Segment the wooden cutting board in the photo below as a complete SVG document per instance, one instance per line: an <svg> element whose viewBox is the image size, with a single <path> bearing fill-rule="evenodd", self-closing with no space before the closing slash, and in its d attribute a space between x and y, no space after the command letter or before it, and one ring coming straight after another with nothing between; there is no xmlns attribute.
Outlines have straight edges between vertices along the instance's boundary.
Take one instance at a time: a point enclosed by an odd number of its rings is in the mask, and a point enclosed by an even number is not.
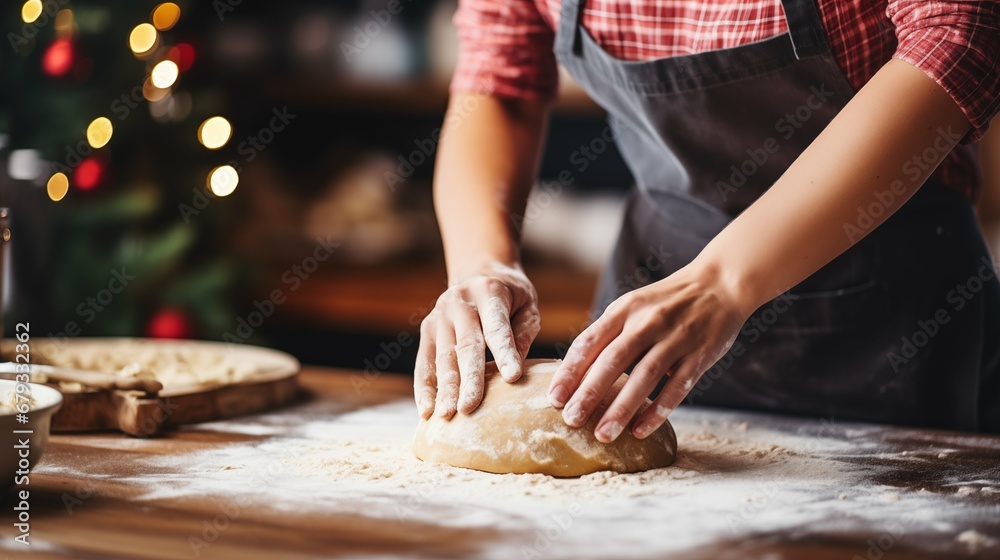
<svg viewBox="0 0 1000 560"><path fill-rule="evenodd" d="M167 387L154 398L139 392L123 391L87 390L80 392L63 391L64 403L52 420L52 432L74 432L118 430L133 436L151 437L172 426L232 418L275 408L292 400L297 394L297 378L301 367L297 359L283 352L254 346L238 346L215 342L88 338L61 342L68 351L78 350L81 345L97 349L131 341L147 344L156 344L184 351L227 352L232 360L254 364L258 371L249 377L236 383L191 385L182 387ZM34 342L45 346L45 340Z"/></svg>

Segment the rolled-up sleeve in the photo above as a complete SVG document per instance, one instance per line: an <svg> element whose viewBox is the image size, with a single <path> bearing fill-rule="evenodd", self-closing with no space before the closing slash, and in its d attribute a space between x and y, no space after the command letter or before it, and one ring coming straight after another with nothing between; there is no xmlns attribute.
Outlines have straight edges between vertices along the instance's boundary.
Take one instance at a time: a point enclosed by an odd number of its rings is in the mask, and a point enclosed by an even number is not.
<svg viewBox="0 0 1000 560"><path fill-rule="evenodd" d="M511 98L552 100L555 96L558 84L557 66L553 51L554 33L542 16L533 0L460 0L454 19L458 35L460 51L456 70L450 88L452 92L479 93Z"/></svg>
<svg viewBox="0 0 1000 560"><path fill-rule="evenodd" d="M947 91L975 128L961 143L971 143L982 137L1000 106L1000 3L996 0L890 0L888 7L888 15L897 29L898 45L893 58L905 61L922 70Z"/></svg>

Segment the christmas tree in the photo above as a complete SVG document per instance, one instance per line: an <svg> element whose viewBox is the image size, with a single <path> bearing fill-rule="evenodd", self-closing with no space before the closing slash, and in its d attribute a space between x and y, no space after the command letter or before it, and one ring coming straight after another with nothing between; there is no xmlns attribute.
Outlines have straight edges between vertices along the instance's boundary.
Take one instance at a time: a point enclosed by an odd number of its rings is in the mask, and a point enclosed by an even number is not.
<svg viewBox="0 0 1000 560"><path fill-rule="evenodd" d="M4 321L32 320L35 332L57 336L133 336L218 338L233 323L233 293L244 276L240 264L226 254L224 234L234 218L231 199L238 196L238 172L226 165L225 148L233 132L222 110L224 97L212 85L210 76L199 75L199 40L185 26L185 7L171 2L90 2L63 0L29 0L21 5L7 5L1 15L9 46L0 55L6 86L0 89L0 133L8 138L0 164L0 204L12 208L13 309Z"/></svg>

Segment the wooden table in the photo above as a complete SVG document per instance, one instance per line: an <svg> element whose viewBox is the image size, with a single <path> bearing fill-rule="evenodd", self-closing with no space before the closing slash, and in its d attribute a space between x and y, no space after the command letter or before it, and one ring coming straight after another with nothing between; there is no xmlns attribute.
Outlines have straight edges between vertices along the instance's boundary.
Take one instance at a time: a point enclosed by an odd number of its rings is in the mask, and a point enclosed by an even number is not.
<svg viewBox="0 0 1000 560"><path fill-rule="evenodd" d="M378 410L401 410L403 421L392 424L407 432L411 379L389 374L366 379L357 372L305 368L301 381L307 395L296 405L264 416L189 427L157 440L130 439L116 434L55 435L30 480L31 554L11 538L11 495L2 501L0 558L223 558L256 559L337 557L526 558L653 557L714 558L917 558L1000 557L1000 492L1000 437L904 429L693 408L678 410L675 425L684 446L684 435L699 430L735 445L744 433L756 438L819 443L799 449L793 456L831 466L831 472L850 472L852 483L836 489L806 473L788 472L789 458L756 468L754 462L721 462L689 444L677 462L706 481L677 492L610 501L583 514L566 538L540 548L536 544L542 525L531 517L531 503L516 515L485 499L477 506L433 502L429 517L388 520L376 512L400 496L389 491L357 495L336 494L318 486L315 498L281 499L296 486L287 464L251 490L229 495L212 485L251 467L247 464L208 461L201 470L187 462L248 452L258 445L280 445L296 429L298 445L309 438L321 439L320 420L350 416L362 435ZM727 507L721 485L751 474L777 489L763 492L759 503L749 494L742 510L708 512L710 495ZM685 523L697 517L706 537L694 545L672 550L671 541L691 537ZM458 515L488 515L487 523L433 522ZM614 528L649 524L644 539ZM313 502L336 501L338 506L325 511ZM726 515L740 522L731 531L724 529ZM918 520L899 521L912 513Z"/></svg>

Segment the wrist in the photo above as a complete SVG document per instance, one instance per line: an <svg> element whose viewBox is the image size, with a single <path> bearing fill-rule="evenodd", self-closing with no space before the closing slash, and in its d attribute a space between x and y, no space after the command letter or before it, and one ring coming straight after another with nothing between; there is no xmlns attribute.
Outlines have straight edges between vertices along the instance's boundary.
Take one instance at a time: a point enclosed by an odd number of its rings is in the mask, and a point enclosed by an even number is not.
<svg viewBox="0 0 1000 560"><path fill-rule="evenodd" d="M766 289L762 288L754 281L752 277L739 267L727 262L707 249L687 266L699 277L702 278L711 289L719 294L731 307L730 311L744 319L750 317L756 309L778 294L771 296L766 296Z"/></svg>
<svg viewBox="0 0 1000 560"><path fill-rule="evenodd" d="M446 265L449 287L472 276L487 276L506 275L525 276L519 255L516 251L512 253L477 252L468 256L458 257L451 259L446 259Z"/></svg>

